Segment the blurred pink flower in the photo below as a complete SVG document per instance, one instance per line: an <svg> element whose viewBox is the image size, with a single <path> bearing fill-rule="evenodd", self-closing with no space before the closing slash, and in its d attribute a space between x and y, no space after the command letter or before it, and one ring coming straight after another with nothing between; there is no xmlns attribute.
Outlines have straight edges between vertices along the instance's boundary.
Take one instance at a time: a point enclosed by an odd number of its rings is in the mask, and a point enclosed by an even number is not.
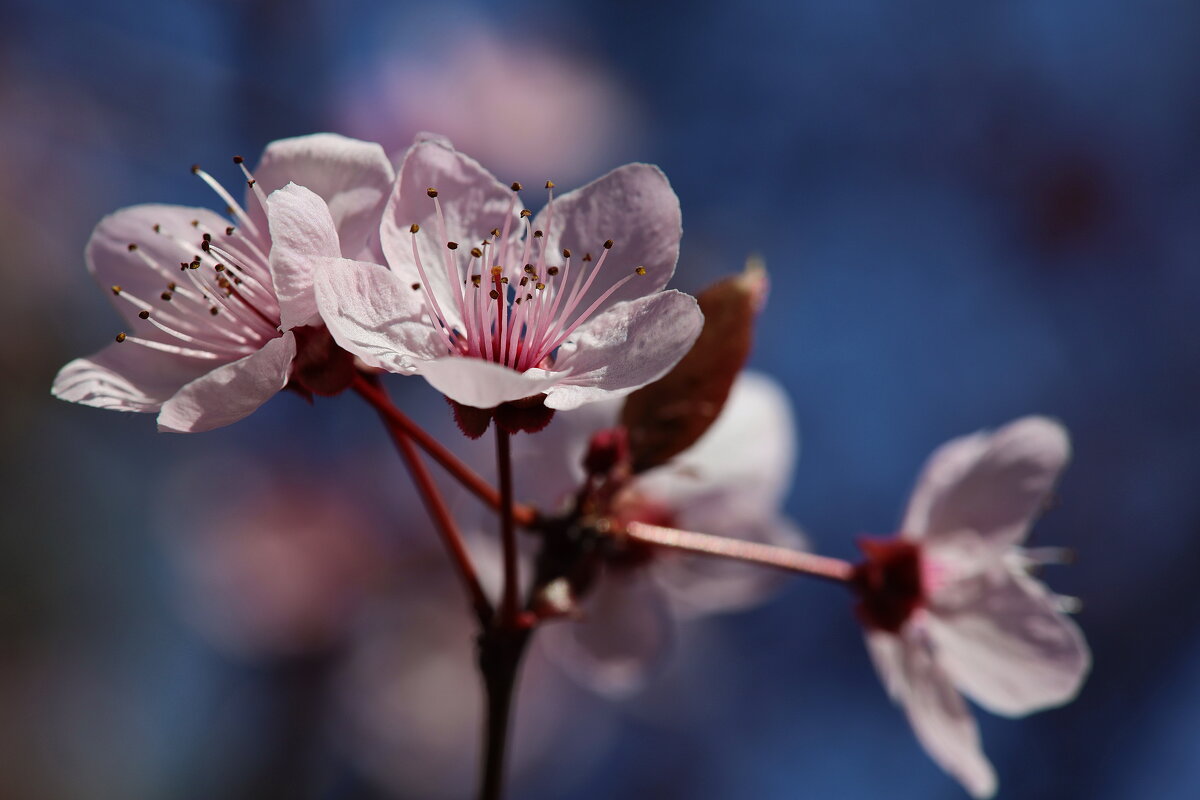
<svg viewBox="0 0 1200 800"><path fill-rule="evenodd" d="M641 521L789 547L802 547L804 539L795 525L781 514L781 506L793 479L797 434L787 395L775 381L762 374L746 372L738 376L725 407L709 430L692 446L666 464L634 477L614 498L613 513L620 521ZM675 620L747 608L759 602L775 587L780 577L757 566L678 553L634 551L627 561L610 562L583 604L584 619L550 624L541 636L541 643L579 679L606 693L622 694L638 688L674 638ZM517 441L517 472L523 497L552 510L584 482L583 458L592 435L617 424L622 403L608 400L560 416L544 433Z"/></svg>
<svg viewBox="0 0 1200 800"><path fill-rule="evenodd" d="M578 48L560 48L552 42L511 31L497 31L464 18L449 26L441 13L435 29L414 36L387 52L394 53L351 81L343 94L342 120L347 133L382 143L389 153L400 153L421 131L436 130L501 173L576 182L619 159L634 144L639 126L635 103L607 69L581 56Z"/></svg>
<svg viewBox="0 0 1200 800"><path fill-rule="evenodd" d="M1077 626L1062 612L1067 604L1030 576L1028 569L1054 556L1020 548L1069 457L1070 445L1063 426L1046 418L1026 417L992 433L982 432L950 441L932 454L918 481L897 538L862 542L867 559L856 568L855 582L870 655L891 697L903 706L916 735L930 756L977 798L991 797L997 789L994 771L981 749L977 727L959 691L993 713L1016 717L1073 700L1090 668L1091 654Z"/></svg>
<svg viewBox="0 0 1200 800"><path fill-rule="evenodd" d="M164 205L141 205L120 210L99 222L85 250L89 271L108 292L135 334L120 333L114 343L90 358L76 359L59 371L51 392L60 399L122 411L157 412L160 431L197 432L227 425L248 415L287 384L297 352L309 351L303 326L320 325L312 290L312 271L318 257L371 257L378 250L374 232L394 175L380 146L325 133L273 142L267 147L254 178L246 171L250 188L246 210L205 171L194 168L232 210L237 226L207 209Z"/></svg>
<svg viewBox="0 0 1200 800"><path fill-rule="evenodd" d="M368 597L380 591L389 569L387 534L341 486L313 473L257 464L251 455L225 453L223 459L196 461L180 469L161 490L160 516L165 546L178 574L174 586L181 613L213 644L234 655L248 658L294 656L326 648L346 640ZM239 465L237 479L222 487L219 503L195 491L195 485L221 473L232 459Z"/></svg>
<svg viewBox="0 0 1200 800"><path fill-rule="evenodd" d="M675 290L661 291L674 273L681 232L679 202L661 171L647 164L628 164L580 189L551 201L532 223L518 202L519 183L507 188L472 159L454 150L443 140L418 140L405 157L381 227L382 246L391 268L359 262L332 262L317 274L316 293L321 314L338 344L370 365L398 373L418 374L456 403L482 409L545 393L545 407L565 410L608 397L620 397L661 376L687 352L701 329L702 316L694 299Z"/></svg>

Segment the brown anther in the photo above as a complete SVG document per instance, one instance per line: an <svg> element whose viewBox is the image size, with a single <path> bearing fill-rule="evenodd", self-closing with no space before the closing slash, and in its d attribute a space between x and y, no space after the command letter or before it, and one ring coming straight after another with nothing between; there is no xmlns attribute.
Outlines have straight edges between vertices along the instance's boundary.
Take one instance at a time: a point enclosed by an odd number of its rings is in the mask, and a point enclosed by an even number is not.
<svg viewBox="0 0 1200 800"><path fill-rule="evenodd" d="M182 261L180 263L181 270L185 270L189 268L190 264L190 262Z"/></svg>
<svg viewBox="0 0 1200 800"><path fill-rule="evenodd" d="M201 249L206 253L210 251L211 244L207 239L201 243Z"/></svg>
<svg viewBox="0 0 1200 800"><path fill-rule="evenodd" d="M138 249L138 245L135 243L131 243L127 245L130 252L134 251Z"/></svg>
<svg viewBox="0 0 1200 800"><path fill-rule="evenodd" d="M535 273L535 268L533 264L526 264L522 270L526 273L532 275Z"/></svg>
<svg viewBox="0 0 1200 800"><path fill-rule="evenodd" d="M166 301L170 301L172 299L172 295L170 291L164 291L160 296L162 300Z"/></svg>
<svg viewBox="0 0 1200 800"><path fill-rule="evenodd" d="M227 215L233 215L236 213L236 209L232 206L228 205L224 208Z"/></svg>
<svg viewBox="0 0 1200 800"><path fill-rule="evenodd" d="M471 275L471 281L474 286L479 287L481 284L482 275L478 274Z"/></svg>
<svg viewBox="0 0 1200 800"><path fill-rule="evenodd" d="M122 289L120 285L111 285L111 289L114 295L120 295Z"/></svg>
<svg viewBox="0 0 1200 800"><path fill-rule="evenodd" d="M167 285L168 290L171 291L175 291L177 288L177 284L173 282L169 282Z"/></svg>
<svg viewBox="0 0 1200 800"><path fill-rule="evenodd" d="M510 188L515 192L521 191L523 187L521 183L513 181Z"/></svg>
<svg viewBox="0 0 1200 800"><path fill-rule="evenodd" d="M507 286L509 283L509 278L507 277L503 277L501 278L500 279L500 283Z"/></svg>
<svg viewBox="0 0 1200 800"><path fill-rule="evenodd" d="M543 231L539 230L535 230L533 234L535 238L542 238L544 234L543 235Z"/></svg>
<svg viewBox="0 0 1200 800"><path fill-rule="evenodd" d="M252 188L256 185L256 180L254 179L248 179L247 182L247 186L248 188Z"/></svg>
<svg viewBox="0 0 1200 800"><path fill-rule="evenodd" d="M491 232L492 237L499 237L501 232L499 228L493 228Z"/></svg>
<svg viewBox="0 0 1200 800"><path fill-rule="evenodd" d="M541 282L539 282L535 284L535 288L538 290L544 290L545 288L545 284Z"/></svg>
<svg viewBox="0 0 1200 800"><path fill-rule="evenodd" d="M121 332L116 335L115 339L117 343L124 342L127 337L124 332Z"/></svg>
<svg viewBox="0 0 1200 800"><path fill-rule="evenodd" d="M459 246L457 242L449 241L446 245L449 250L456 250Z"/></svg>
<svg viewBox="0 0 1200 800"><path fill-rule="evenodd" d="M478 247L474 247L470 252L473 257L478 258L482 256L482 251Z"/></svg>
<svg viewBox="0 0 1200 800"><path fill-rule="evenodd" d="M611 238L605 241L603 247L606 249L610 249L614 246L614 242Z"/></svg>
<svg viewBox="0 0 1200 800"><path fill-rule="evenodd" d="M426 193L431 198L436 198L438 195L438 190L433 187L428 187Z"/></svg>
<svg viewBox="0 0 1200 800"><path fill-rule="evenodd" d="M562 254L564 258L570 258L571 256L571 251L565 248L562 250Z"/></svg>
<svg viewBox="0 0 1200 800"><path fill-rule="evenodd" d="M153 229L155 233L159 233L161 230L161 225L159 224L153 224Z"/></svg>
<svg viewBox="0 0 1200 800"><path fill-rule="evenodd" d="M210 314L214 316L218 315L219 311L218 307L213 306L215 307L210 307Z"/></svg>
<svg viewBox="0 0 1200 800"><path fill-rule="evenodd" d="M638 266L635 270L636 274L645 276L644 275L648 272L644 266Z"/></svg>
<svg viewBox="0 0 1200 800"><path fill-rule="evenodd" d="M521 209L519 216L522 218L526 218L532 216L532 212L528 209Z"/></svg>
<svg viewBox="0 0 1200 800"><path fill-rule="evenodd" d="M190 169L192 174L198 174L201 168L199 164L193 164Z"/></svg>
<svg viewBox="0 0 1200 800"><path fill-rule="evenodd" d="M411 284L411 289L415 291L420 290L421 286L419 282L415 282Z"/></svg>
<svg viewBox="0 0 1200 800"><path fill-rule="evenodd" d="M420 228L419 224L415 223L410 225L410 233L415 234L419 232Z"/></svg>
<svg viewBox="0 0 1200 800"><path fill-rule="evenodd" d="M145 320L150 317L150 313L148 310L144 310L138 313L139 319Z"/></svg>
<svg viewBox="0 0 1200 800"><path fill-rule="evenodd" d="M490 270L493 277L500 277L503 271L502 267L499 265L495 265Z"/></svg>
<svg viewBox="0 0 1200 800"><path fill-rule="evenodd" d="M224 264L219 263L215 265L215 271L219 272L223 272L226 268Z"/></svg>
<svg viewBox="0 0 1200 800"><path fill-rule="evenodd" d="M211 242L212 238L211 234L207 232L203 234L202 239L206 245Z"/></svg>
<svg viewBox="0 0 1200 800"><path fill-rule="evenodd" d="M592 255L589 251L589 253L585 253L585 255L582 260L582 261L587 262L591 262L593 259Z"/></svg>
<svg viewBox="0 0 1200 800"><path fill-rule="evenodd" d="M492 289L489 293L490 299L495 300L499 298L499 293L496 289Z"/></svg>
<svg viewBox="0 0 1200 800"><path fill-rule="evenodd" d="M549 180L547 180L545 186L546 189L551 189L555 188L555 185L553 181Z"/></svg>
<svg viewBox="0 0 1200 800"><path fill-rule="evenodd" d="M522 277L519 283L520 286L525 286L528 282L528 277Z"/></svg>
<svg viewBox="0 0 1200 800"><path fill-rule="evenodd" d="M197 219L193 219L190 223L192 227L194 227L198 228L199 222Z"/></svg>
<svg viewBox="0 0 1200 800"><path fill-rule="evenodd" d="M226 226L225 232L227 236L232 236L235 231L235 226Z"/></svg>
<svg viewBox="0 0 1200 800"><path fill-rule="evenodd" d="M192 262L188 264L188 268L193 269L197 269L201 266L201 262L197 260Z"/></svg>
<svg viewBox="0 0 1200 800"><path fill-rule="evenodd" d="M558 275L560 271L559 267L555 266L550 266L547 271L550 276L554 276Z"/></svg>
<svg viewBox="0 0 1200 800"><path fill-rule="evenodd" d="M233 157L233 163L241 165L244 161L244 158L239 155L237 155Z"/></svg>

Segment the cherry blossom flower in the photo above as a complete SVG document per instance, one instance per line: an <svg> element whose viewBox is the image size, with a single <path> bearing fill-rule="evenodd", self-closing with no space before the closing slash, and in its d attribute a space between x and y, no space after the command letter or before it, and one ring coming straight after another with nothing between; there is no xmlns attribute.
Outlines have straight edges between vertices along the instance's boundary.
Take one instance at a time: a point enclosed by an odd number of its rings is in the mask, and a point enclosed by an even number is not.
<svg viewBox="0 0 1200 800"><path fill-rule="evenodd" d="M686 353L702 327L702 316L693 298L674 290L662 291L674 271L681 232L679 202L660 170L645 164L627 164L584 187L555 199L550 181L548 206L535 218L519 204L519 184L504 186L475 161L436 138L418 141L406 154L381 227L382 247L390 267L341 261L317 273L316 288L320 312L338 344L374 367L405 374L419 373L448 398L462 405L482 409L544 394L547 409L569 409L604 398L623 396L662 375Z"/></svg>
<svg viewBox="0 0 1200 800"><path fill-rule="evenodd" d="M930 756L977 798L991 797L996 791L995 772L981 750L978 730L961 694L993 713L1014 717L1066 703L1075 697L1090 667L1091 655L1079 629L1065 614L1071 600L1054 595L1028 573L1033 566L1059 560L1059 551L1028 550L1021 547L1068 459L1070 447L1066 431L1054 420L1027 416L992 433L982 432L950 441L932 454L918 481L897 538L861 542L867 559L856 568L854 583L860 598L858 613L866 628L869 653L891 697L904 708L916 735Z"/></svg>
<svg viewBox="0 0 1200 800"><path fill-rule="evenodd" d="M392 169L380 146L327 133L272 142L254 174L242 165L250 191L244 208L205 170L192 168L224 201L235 224L208 209L166 205L142 205L123 209L101 220L85 248L89 271L106 290L130 327L103 351L68 363L56 377L52 391L60 399L116 410L157 413L160 431L195 432L221 427L245 417L287 384L296 364L319 375L321 359L328 353L311 286L315 257L377 258L376 226L393 179Z"/></svg>
<svg viewBox="0 0 1200 800"><path fill-rule="evenodd" d="M618 524L635 520L790 547L804 544L797 527L780 512L794 468L796 432L788 398L780 386L765 375L749 372L740 374L719 417L696 443L668 463L632 477L613 497L611 512ZM781 578L756 566L686 554L634 548L611 559L583 603L582 619L550 625L541 636L542 644L581 681L607 694L625 694L639 687L673 641L676 621L747 608L761 601ZM523 496L552 509L585 481L583 460L593 434L616 425L621 403L607 400L563 415L543 434L517 448L517 475L526 474Z"/></svg>

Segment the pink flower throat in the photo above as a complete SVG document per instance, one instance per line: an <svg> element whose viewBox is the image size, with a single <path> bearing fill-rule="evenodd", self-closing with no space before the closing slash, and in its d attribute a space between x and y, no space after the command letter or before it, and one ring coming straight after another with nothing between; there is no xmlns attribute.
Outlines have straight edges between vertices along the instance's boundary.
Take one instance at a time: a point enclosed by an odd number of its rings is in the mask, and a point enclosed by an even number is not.
<svg viewBox="0 0 1200 800"><path fill-rule="evenodd" d="M571 250L562 249L562 263L549 263L558 256L550 253L544 230L533 230L528 208L516 214L519 183L513 183L513 200L500 228L495 228L460 260L458 242L447 241L447 230L437 188L426 190L436 209L439 241L445 242L443 268L450 288L441 298L434 290L416 245L420 226L414 223L410 228L414 260L422 282L412 288L424 291L428 321L444 340L449 353L488 360L522 372L531 368L552 366L554 353L613 293L634 277L647 274L641 265L613 284L580 312L582 302L597 279L614 244L611 239L603 243L599 259L593 263L591 252L574 262ZM526 228L520 243L514 243L509 236L514 217ZM553 223L553 182L546 181L549 193L546 228Z"/></svg>
<svg viewBox="0 0 1200 800"><path fill-rule="evenodd" d="M191 171L203 179L225 202L227 210L243 227L226 226L223 230L209 230L199 219L189 222L195 233L173 229L156 222L147 233L157 238L154 248L144 248L135 242L127 244L129 253L164 279L164 290L156 297L140 297L119 285L111 286L113 294L139 309L138 317L147 323L147 337L135 336L122 332L116 336L116 342L129 342L164 352L201 359L232 361L258 351L267 341L280 335L280 309L274 293L268 261L270 238L220 184L197 165ZM240 157L233 160L240 165L265 214L266 199ZM161 254L175 250L180 260L167 262ZM145 250L152 249L159 257L151 257ZM197 245L194 237L197 233L202 237Z"/></svg>

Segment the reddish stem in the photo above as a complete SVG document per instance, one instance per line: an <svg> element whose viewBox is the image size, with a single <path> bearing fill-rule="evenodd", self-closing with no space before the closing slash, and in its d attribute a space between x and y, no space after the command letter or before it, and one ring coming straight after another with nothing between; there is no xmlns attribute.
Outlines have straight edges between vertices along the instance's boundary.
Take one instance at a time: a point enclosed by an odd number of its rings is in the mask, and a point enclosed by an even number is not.
<svg viewBox="0 0 1200 800"><path fill-rule="evenodd" d="M519 611L519 574L517 545L514 521L514 513L511 450L511 435L497 424L496 429L496 443L497 461L500 489L500 505L501 535L503 550L504 586L500 609L500 626L516 627Z"/></svg>
<svg viewBox="0 0 1200 800"><path fill-rule="evenodd" d="M439 531L440 536L468 591L474 609L482 624L486 625L493 615L491 604L481 585L466 545L440 492L406 431L401 426L392 424L392 420L376 401L378 395L387 396L360 375L355 377L354 388L378 411L410 473L425 506Z"/></svg>
<svg viewBox="0 0 1200 800"><path fill-rule="evenodd" d="M384 390L370 379L360 373L355 376L353 388L377 410L391 431L398 430L418 445L467 489L487 505L499 512L502 500L498 491L394 405ZM517 504L513 506L512 515L515 523L524 527L530 526L537 520L537 512L531 507Z"/></svg>
<svg viewBox="0 0 1200 800"><path fill-rule="evenodd" d="M631 540L698 554L733 559L843 583L852 580L854 565L842 560L798 551L787 548L687 531L636 522L627 524L626 534Z"/></svg>

